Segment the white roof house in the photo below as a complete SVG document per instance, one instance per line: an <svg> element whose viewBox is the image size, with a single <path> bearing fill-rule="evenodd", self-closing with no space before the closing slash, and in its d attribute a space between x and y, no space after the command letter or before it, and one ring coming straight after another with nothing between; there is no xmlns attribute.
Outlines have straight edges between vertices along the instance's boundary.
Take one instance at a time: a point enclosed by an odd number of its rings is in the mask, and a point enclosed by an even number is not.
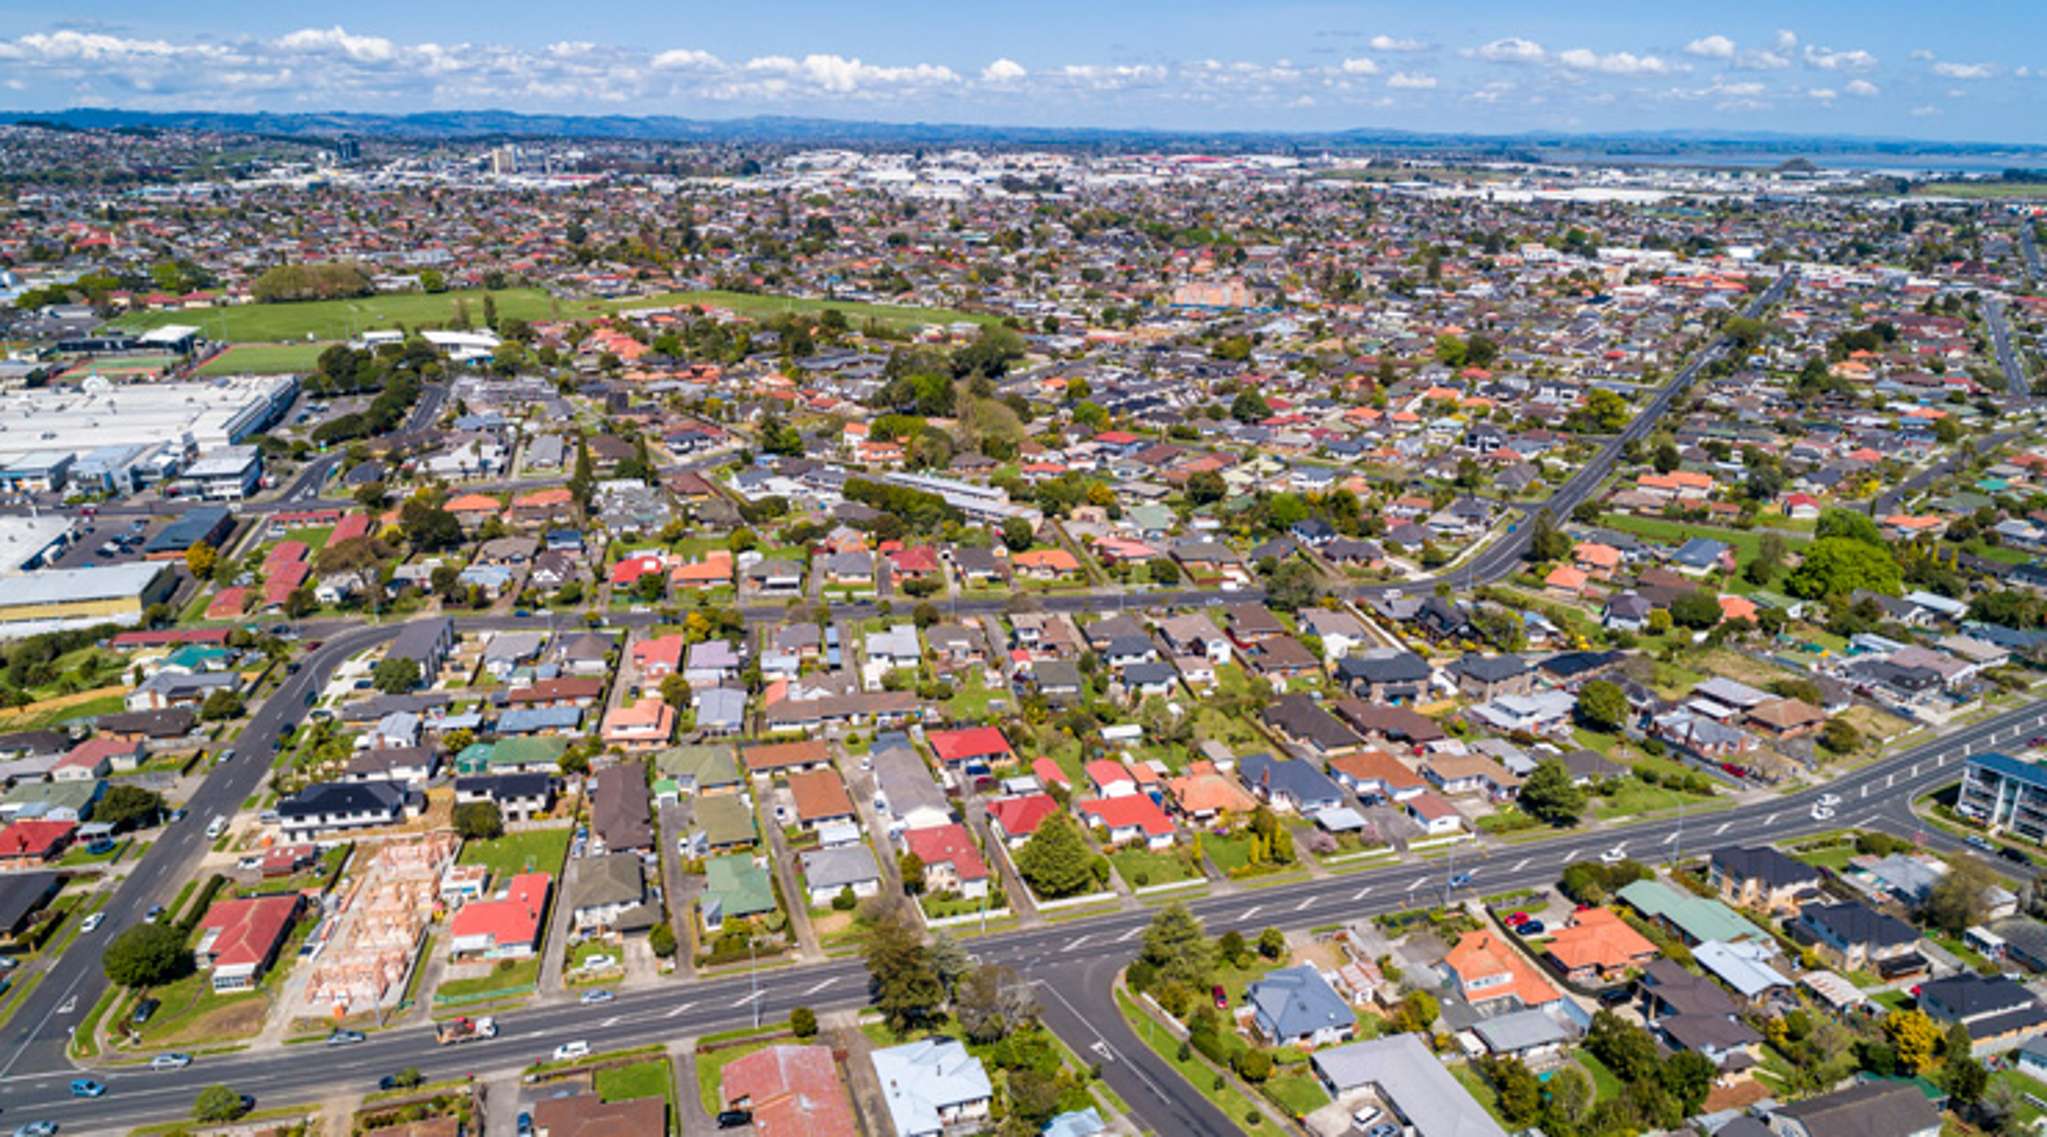
<svg viewBox="0 0 2047 1137"><path fill-rule="evenodd" d="M948 1126L987 1115L993 1087L979 1059L968 1054L962 1043L952 1039L927 1039L872 1052L871 1059L888 1107L896 1137L931 1137L942 1133Z"/></svg>

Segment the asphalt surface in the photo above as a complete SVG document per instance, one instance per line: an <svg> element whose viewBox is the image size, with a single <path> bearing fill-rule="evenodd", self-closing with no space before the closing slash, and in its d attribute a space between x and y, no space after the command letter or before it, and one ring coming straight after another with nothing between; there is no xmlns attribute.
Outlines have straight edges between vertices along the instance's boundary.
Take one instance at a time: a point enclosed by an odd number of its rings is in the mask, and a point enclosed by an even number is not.
<svg viewBox="0 0 2047 1137"><path fill-rule="evenodd" d="M2002 297L1986 295L1983 301L1985 319L1991 333L1994 352L2005 376L2010 394L2019 400L2031 401L2031 386L2011 344L2009 330L2004 317Z"/></svg>
<svg viewBox="0 0 2047 1137"><path fill-rule="evenodd" d="M2028 275L2036 284L2042 280L2043 270L2034 232L2034 226L2030 218L2021 218L2019 229L2021 248Z"/></svg>

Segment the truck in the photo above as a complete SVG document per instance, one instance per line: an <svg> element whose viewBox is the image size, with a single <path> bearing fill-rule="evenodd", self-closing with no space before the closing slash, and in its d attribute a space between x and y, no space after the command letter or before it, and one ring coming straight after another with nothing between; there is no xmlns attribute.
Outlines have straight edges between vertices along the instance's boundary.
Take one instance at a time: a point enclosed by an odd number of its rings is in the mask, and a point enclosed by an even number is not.
<svg viewBox="0 0 2047 1137"><path fill-rule="evenodd" d="M442 1046L480 1039L488 1039L496 1037L499 1028L492 1017L471 1018L461 1017L438 1024L436 1028L436 1042Z"/></svg>

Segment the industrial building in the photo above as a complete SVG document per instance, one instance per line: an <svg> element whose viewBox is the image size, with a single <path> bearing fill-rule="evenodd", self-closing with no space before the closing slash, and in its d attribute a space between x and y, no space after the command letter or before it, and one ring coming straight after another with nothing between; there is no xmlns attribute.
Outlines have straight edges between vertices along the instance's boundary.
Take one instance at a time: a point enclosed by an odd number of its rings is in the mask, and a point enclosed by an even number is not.
<svg viewBox="0 0 2047 1137"><path fill-rule="evenodd" d="M0 637L16 637L103 623L131 626L139 623L146 608L168 598L175 588L177 577L165 563L141 562L80 569L49 569L7 576L0 588Z"/></svg>
<svg viewBox="0 0 2047 1137"><path fill-rule="evenodd" d="M298 380L291 376L246 376L207 381L120 384L93 378L81 386L0 391L0 487L31 491L61 489L74 479L89 492L125 492L160 479L199 453L236 447L278 422L297 396Z"/></svg>

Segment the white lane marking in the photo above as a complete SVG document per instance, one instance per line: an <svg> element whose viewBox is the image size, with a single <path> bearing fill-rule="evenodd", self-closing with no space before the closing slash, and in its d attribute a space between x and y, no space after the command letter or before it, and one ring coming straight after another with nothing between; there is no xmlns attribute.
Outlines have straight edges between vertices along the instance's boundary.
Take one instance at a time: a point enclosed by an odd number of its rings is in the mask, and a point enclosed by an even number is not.
<svg viewBox="0 0 2047 1137"><path fill-rule="evenodd" d="M761 998L763 994L762 992L752 992L742 997L729 1006L736 1008L743 1007Z"/></svg>
<svg viewBox="0 0 2047 1137"><path fill-rule="evenodd" d="M1366 886L1353 894L1352 901L1361 901L1373 891L1372 886Z"/></svg>
<svg viewBox="0 0 2047 1137"><path fill-rule="evenodd" d="M1895 780L1895 774L1887 775L1885 785L1887 789L1892 788Z"/></svg>
<svg viewBox="0 0 2047 1137"><path fill-rule="evenodd" d="M1773 825L1778 815L1776 812L1771 812L1765 819L1764 825L1767 826Z"/></svg>
<svg viewBox="0 0 2047 1137"><path fill-rule="evenodd" d="M685 1002L677 1005L670 1009L663 1017L667 1019L672 1019L680 1016L692 1007L696 1005L694 1002Z"/></svg>
<svg viewBox="0 0 2047 1137"><path fill-rule="evenodd" d="M616 1025L620 1020L620 1016L614 1015L603 1019L599 1025L601 1029L607 1029Z"/></svg>
<svg viewBox="0 0 2047 1137"><path fill-rule="evenodd" d="M1525 857L1517 861L1513 867L1508 871L1513 872L1517 872L1523 869L1529 862L1531 858Z"/></svg>
<svg viewBox="0 0 2047 1137"><path fill-rule="evenodd" d="M1264 905L1254 905L1243 913L1242 918L1248 920L1256 916L1259 912L1263 910Z"/></svg>
<svg viewBox="0 0 2047 1137"><path fill-rule="evenodd" d="M823 980L806 989L803 993L805 995L813 995L836 982L836 977L831 977Z"/></svg>
<svg viewBox="0 0 2047 1137"><path fill-rule="evenodd" d="M1419 878L1410 881L1405 891L1411 893L1421 887L1424 882Z"/></svg>
<svg viewBox="0 0 2047 1137"><path fill-rule="evenodd" d="M1674 832L1665 837L1659 844L1668 845L1672 843L1678 838L1679 834Z"/></svg>
<svg viewBox="0 0 2047 1137"><path fill-rule="evenodd" d="M1914 763L1910 768L1910 776L1917 777L1919 773L1920 765L1919 763Z"/></svg>
<svg viewBox="0 0 2047 1137"><path fill-rule="evenodd" d="M1142 934L1144 930L1143 928L1132 928L1116 938L1116 942L1127 942Z"/></svg>
<svg viewBox="0 0 2047 1137"><path fill-rule="evenodd" d="M1301 902L1294 906L1293 911L1298 912L1304 911L1313 905L1317 902L1317 898L1313 897L1303 898Z"/></svg>
<svg viewBox="0 0 2047 1137"><path fill-rule="evenodd" d="M1861 788L1858 795L1858 796L1866 799L1869 786L1866 782Z"/></svg>
<svg viewBox="0 0 2047 1137"><path fill-rule="evenodd" d="M1732 822L1723 822L1714 832L1714 836L1718 836L1724 833L1731 826Z"/></svg>
<svg viewBox="0 0 2047 1137"><path fill-rule="evenodd" d="M1093 938L1093 934L1085 934L1069 942L1066 946L1066 950L1074 950L1080 948L1088 941Z"/></svg>

